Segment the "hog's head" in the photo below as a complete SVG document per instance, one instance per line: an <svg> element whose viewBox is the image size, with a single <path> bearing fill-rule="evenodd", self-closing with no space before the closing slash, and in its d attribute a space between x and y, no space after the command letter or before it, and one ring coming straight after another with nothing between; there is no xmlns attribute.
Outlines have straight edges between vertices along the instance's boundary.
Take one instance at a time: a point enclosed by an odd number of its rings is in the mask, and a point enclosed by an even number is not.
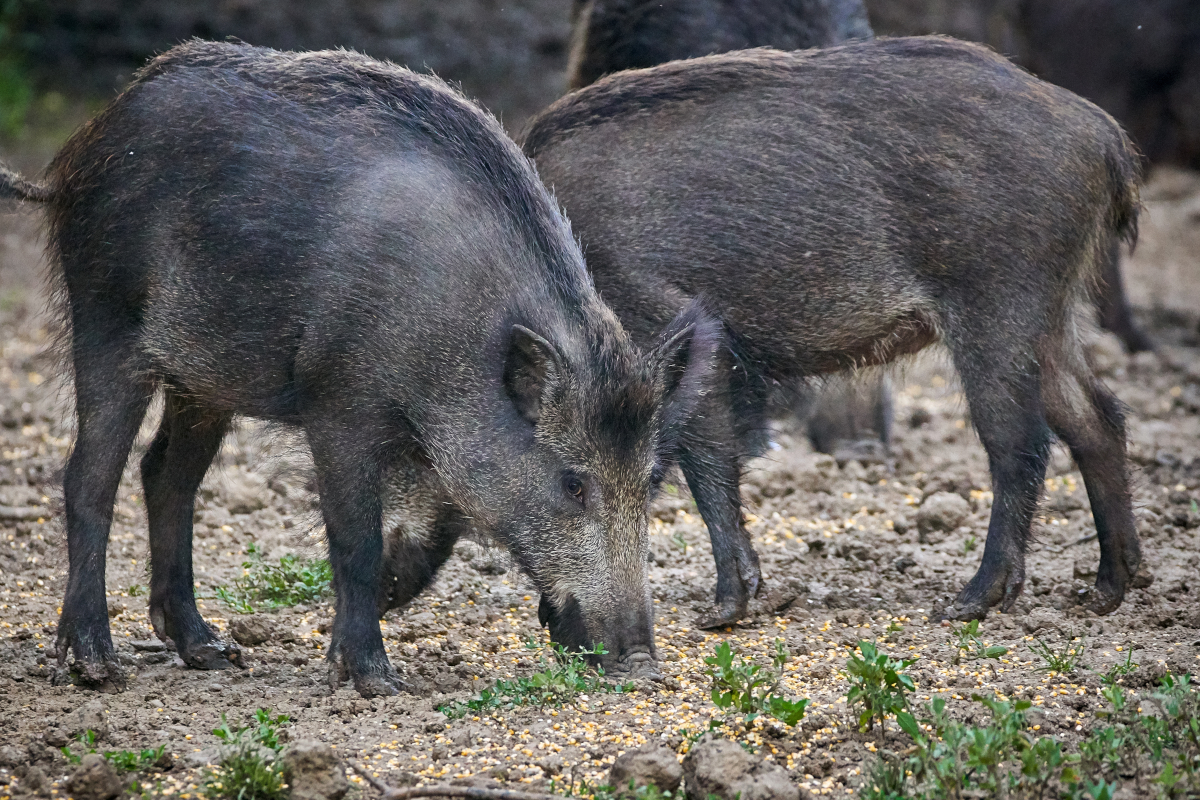
<svg viewBox="0 0 1200 800"><path fill-rule="evenodd" d="M693 303L662 332L652 350L640 354L614 320L605 335L565 347L522 325L512 328L504 375L504 387L528 436L513 490L521 499L512 517L500 523L498 534L543 595L538 615L553 639L572 652L601 644L606 652L599 660L607 672L638 677L656 675L652 604L648 581L648 506L670 464L681 431L714 377L714 363L721 340L721 324Z"/></svg>

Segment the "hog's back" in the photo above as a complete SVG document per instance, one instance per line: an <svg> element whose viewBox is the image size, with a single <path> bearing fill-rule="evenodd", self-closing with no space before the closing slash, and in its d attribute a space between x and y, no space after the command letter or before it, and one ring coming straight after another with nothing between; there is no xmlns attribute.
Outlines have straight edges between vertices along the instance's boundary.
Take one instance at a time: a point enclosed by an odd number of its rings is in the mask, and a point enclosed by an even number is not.
<svg viewBox="0 0 1200 800"><path fill-rule="evenodd" d="M819 372L883 360L928 344L955 294L995 299L995 319L1013 325L1045 324L1048 304L1063 303L1083 266L1074 256L1081 238L1100 236L1113 185L1109 172L1129 169L1126 139L1108 116L1083 100L1034 78L980 47L932 37L859 43L811 54L753 50L615 75L561 100L533 122L524 144L546 183L568 210L598 289L632 331L644 335L685 298L703 294L719 309L750 355L780 372Z"/></svg>
<svg viewBox="0 0 1200 800"><path fill-rule="evenodd" d="M92 330L100 313L137 321L139 346L156 370L214 408L289 420L314 396L340 404L342 395L382 402L445 402L435 387L454 382L479 386L492 376L506 317L519 315L518 306L558 310L562 303L551 288L588 290L568 231L523 158L494 121L434 80L351 53L288 54L241 46L194 42L153 63L124 95L69 143L49 169L56 193L51 212L52 239L72 306L76 331Z"/></svg>

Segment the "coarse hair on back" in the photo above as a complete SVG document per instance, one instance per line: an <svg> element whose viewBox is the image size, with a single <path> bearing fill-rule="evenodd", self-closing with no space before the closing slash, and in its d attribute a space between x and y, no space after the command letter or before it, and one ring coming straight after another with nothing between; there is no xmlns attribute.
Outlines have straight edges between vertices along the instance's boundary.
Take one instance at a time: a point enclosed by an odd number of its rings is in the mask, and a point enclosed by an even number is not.
<svg viewBox="0 0 1200 800"><path fill-rule="evenodd" d="M497 120L443 80L345 49L293 53L232 42L215 42L193 39L157 56L137 72L129 87L95 119L75 134L52 163L49 172L53 192L82 165L94 132L101 132L146 85L187 70L207 70L216 77L218 90L238 82L257 87L276 99L307 112L324 112L332 120L349 111L380 125L393 125L418 136L431 151L444 154L477 193L510 218L527 221L523 228L531 232L533 249L545 260L553 286L570 301L579 301L579 281L589 281L567 220L539 180L531 162L509 138ZM237 79L221 84L222 72Z"/></svg>
<svg viewBox="0 0 1200 800"><path fill-rule="evenodd" d="M702 103L744 89L786 85L800 72L834 61L844 61L860 53L868 53L880 57L914 57L942 59L1020 69L986 47L943 36L881 38L865 42L856 41L833 47L796 51L781 51L767 46L670 62L649 68L613 73L582 89L564 96L530 120L521 138L524 151L533 158L552 142L576 129L657 109L670 104L692 102Z"/></svg>

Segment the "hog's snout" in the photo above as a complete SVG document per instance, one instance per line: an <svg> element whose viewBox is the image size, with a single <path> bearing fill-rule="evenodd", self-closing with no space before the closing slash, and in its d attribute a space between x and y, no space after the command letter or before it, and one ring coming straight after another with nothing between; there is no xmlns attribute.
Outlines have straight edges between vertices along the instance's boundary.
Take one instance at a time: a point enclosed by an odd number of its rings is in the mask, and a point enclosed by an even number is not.
<svg viewBox="0 0 1200 800"><path fill-rule="evenodd" d="M644 679L660 681L664 678L658 669L657 661L647 647L637 647L621 653L613 665L611 670L615 677L623 679Z"/></svg>

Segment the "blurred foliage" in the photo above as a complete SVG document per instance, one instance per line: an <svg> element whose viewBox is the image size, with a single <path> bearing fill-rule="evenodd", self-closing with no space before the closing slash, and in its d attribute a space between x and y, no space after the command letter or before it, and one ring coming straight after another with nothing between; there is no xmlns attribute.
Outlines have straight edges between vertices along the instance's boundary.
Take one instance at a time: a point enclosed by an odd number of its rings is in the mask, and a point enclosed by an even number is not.
<svg viewBox="0 0 1200 800"><path fill-rule="evenodd" d="M28 33L25 24L36 6L35 0L0 0L0 136L16 137L23 129L29 109L33 103L35 94L28 68L28 56L37 43L36 37Z"/></svg>

